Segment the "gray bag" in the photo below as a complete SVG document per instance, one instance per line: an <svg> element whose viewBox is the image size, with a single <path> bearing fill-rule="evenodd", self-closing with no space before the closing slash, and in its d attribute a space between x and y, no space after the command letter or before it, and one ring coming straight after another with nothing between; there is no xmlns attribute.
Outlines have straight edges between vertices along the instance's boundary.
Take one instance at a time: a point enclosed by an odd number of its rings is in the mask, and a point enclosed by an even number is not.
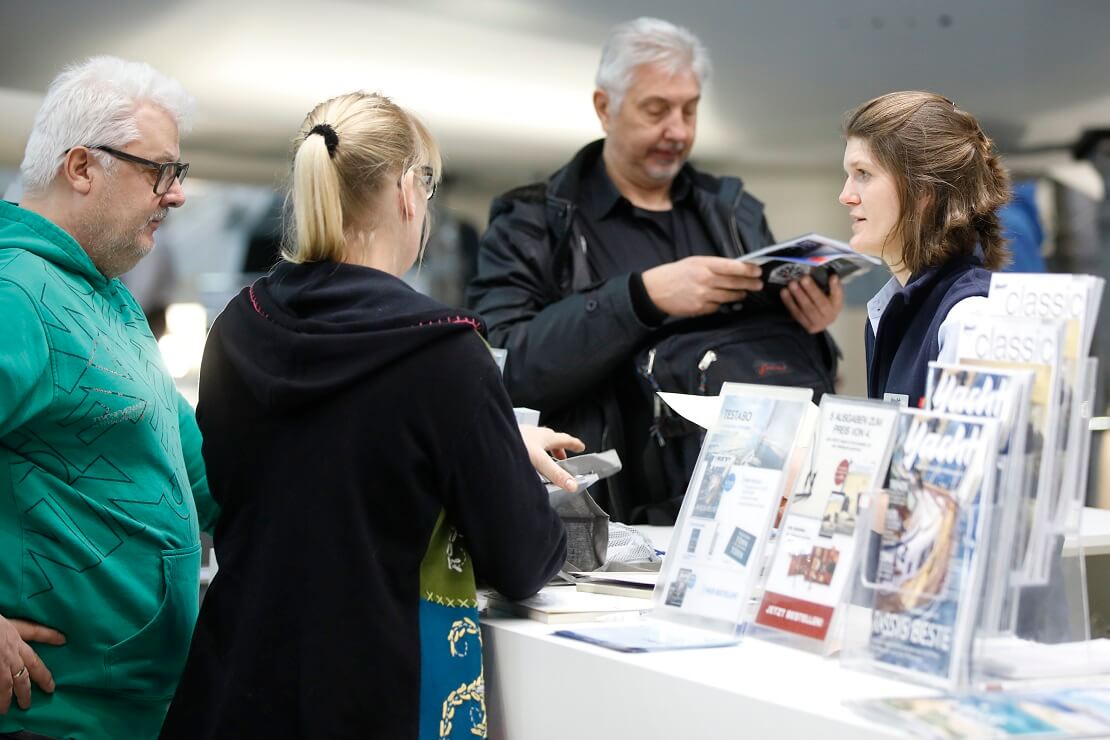
<svg viewBox="0 0 1110 740"><path fill-rule="evenodd" d="M570 493L560 488L550 494L550 503L562 520L567 532L567 561L563 569L574 571L590 571L598 568L606 561L609 536L609 516L594 500L588 491L580 488L578 492Z"/></svg>
<svg viewBox="0 0 1110 740"><path fill-rule="evenodd" d="M621 470L621 462L615 450L608 450L604 452L574 456L557 462L563 469L575 476L580 489L574 493L569 493L553 484L548 484L551 506L558 513L566 528L568 540L566 570L588 571L597 569L606 562L609 537L609 516L596 502L588 491L588 487L599 480L610 476Z"/></svg>

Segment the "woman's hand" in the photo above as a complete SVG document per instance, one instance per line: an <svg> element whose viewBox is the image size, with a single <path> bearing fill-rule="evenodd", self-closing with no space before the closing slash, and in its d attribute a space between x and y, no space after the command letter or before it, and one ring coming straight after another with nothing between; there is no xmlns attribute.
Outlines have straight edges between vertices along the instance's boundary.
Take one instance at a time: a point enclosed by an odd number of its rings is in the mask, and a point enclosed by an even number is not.
<svg viewBox="0 0 1110 740"><path fill-rule="evenodd" d="M552 457L562 460L567 458L567 451L582 452L586 447L581 440L568 434L556 432L549 428L529 425L520 425L520 432L532 463L536 470L547 479L569 492L576 492L578 485L573 476L558 466Z"/></svg>

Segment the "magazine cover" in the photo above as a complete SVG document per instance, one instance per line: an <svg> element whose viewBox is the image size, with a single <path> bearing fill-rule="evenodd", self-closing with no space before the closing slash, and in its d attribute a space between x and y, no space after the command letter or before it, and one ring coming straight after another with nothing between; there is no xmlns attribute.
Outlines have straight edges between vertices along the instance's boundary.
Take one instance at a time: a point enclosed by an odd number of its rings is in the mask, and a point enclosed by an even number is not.
<svg viewBox="0 0 1110 740"><path fill-rule="evenodd" d="M1062 353L1063 369L1062 376L1063 404L1060 418L1061 430L1059 447L1062 453L1057 473L1062 494L1050 513L1056 527L1062 529L1075 507L1082 507L1086 490L1080 490L1079 483L1088 462L1083 457L1082 437L1086 434L1087 415L1081 412L1085 399L1083 390L1087 385L1087 362L1104 284L1103 279L1087 275L994 273L991 279L989 302L991 312L997 315L1018 318L1054 319L1065 323Z"/></svg>
<svg viewBox="0 0 1110 740"><path fill-rule="evenodd" d="M989 317L961 324L957 340L957 359L960 364L990 368L1032 371L1033 379L1029 402L1026 453L1034 470L1036 482L1031 511L1029 502L1018 513L1020 530L1028 529L1025 552L1018 552L1014 565L1014 577L1027 585L1047 582L1049 544L1055 536L1051 522L1052 500L1060 493L1055 472L1057 468L1061 390L1060 371L1064 324L1047 318L1027 320L1003 317Z"/></svg>
<svg viewBox="0 0 1110 740"><path fill-rule="evenodd" d="M734 629L747 607L782 492L784 469L809 406L810 389L724 384L718 419L706 436L678 518L653 597L656 603L655 616L696 624L703 620Z"/></svg>
<svg viewBox="0 0 1110 740"><path fill-rule="evenodd" d="M826 640L856 566L855 535L860 495L881 488L889 461L893 433L898 407L878 401L826 395L822 398L816 435L810 450L809 472L796 485L780 527L778 544L772 559L764 593L755 621L760 625L816 641Z"/></svg>
<svg viewBox="0 0 1110 740"><path fill-rule="evenodd" d="M888 482L888 498L883 515L877 562L872 586L874 595L869 642L870 660L878 666L927 683L955 687L966 681L968 649L978 608L989 541L989 514L997 441L997 423L990 419L978 419L912 409L899 411Z"/></svg>
<svg viewBox="0 0 1110 740"><path fill-rule="evenodd" d="M762 279L767 289L778 289L793 281L809 275L821 287L827 291L829 277L834 274L839 276L843 284L875 267L884 265L880 259L855 252L845 243L813 233L764 248L741 257L739 260L762 266Z"/></svg>
<svg viewBox="0 0 1110 740"><path fill-rule="evenodd" d="M1002 616L1010 612L1002 606L1011 593L1010 574L1016 562L1027 550L1031 531L1037 458L1026 454L1026 441L1033 372L1028 370L1010 370L930 362L926 378L925 408L939 412L995 419L999 423L994 510L991 541L998 543L997 556L989 560L987 584L979 625L990 634L1010 628L1010 620Z"/></svg>

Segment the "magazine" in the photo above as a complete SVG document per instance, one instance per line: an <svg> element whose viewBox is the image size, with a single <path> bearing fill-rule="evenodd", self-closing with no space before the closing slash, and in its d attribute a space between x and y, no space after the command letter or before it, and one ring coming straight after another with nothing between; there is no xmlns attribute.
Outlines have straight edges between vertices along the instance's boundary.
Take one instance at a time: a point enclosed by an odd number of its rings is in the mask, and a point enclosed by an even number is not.
<svg viewBox="0 0 1110 740"><path fill-rule="evenodd" d="M898 407L878 401L824 395L807 471L795 486L779 530L778 541L756 619L758 625L825 643L856 567L855 532L860 496L881 487L889 462L893 432Z"/></svg>
<svg viewBox="0 0 1110 740"><path fill-rule="evenodd" d="M777 289L808 275L824 290L828 291L828 278L836 274L843 284L875 267L883 266L881 259L855 252L848 244L814 233L766 247L737 259L761 266L765 289Z"/></svg>
<svg viewBox="0 0 1110 740"><path fill-rule="evenodd" d="M1105 737L1110 734L1110 685L1083 686L1032 687L1006 691L920 697L872 699L849 703L858 712L874 720L904 728L916 736L942 739L1032 737L1039 740L1073 738Z"/></svg>
<svg viewBox="0 0 1110 740"><path fill-rule="evenodd" d="M991 499L997 443L997 421L906 408L898 413L885 508L880 504L881 528L872 588L873 600L868 649L872 665L916 681L952 688L966 684L970 642L981 597L985 564L989 550Z"/></svg>
<svg viewBox="0 0 1110 740"><path fill-rule="evenodd" d="M1027 319L1038 318L1064 321L1066 328L1062 351L1063 372L1061 376L1062 402L1058 447L1063 455L1057 465L1056 475L1061 493L1050 512L1053 524L1060 530L1074 511L1083 506L1086 492L1078 485L1087 465L1082 440L1088 415L1084 413L1085 389L1088 384L1086 359L1089 355L1104 284L1104 279L1088 275L994 273L991 278L989 301L991 312L996 315Z"/></svg>
<svg viewBox="0 0 1110 740"><path fill-rule="evenodd" d="M546 623L597 621L608 621L636 616L651 609L651 604L639 599L580 592L573 588L561 585L546 587L533 596L517 601L511 600L496 592L490 592L487 596L487 605L491 615L504 614L529 618Z"/></svg>
<svg viewBox="0 0 1110 740"><path fill-rule="evenodd" d="M1029 467L1036 471L1035 495L1018 512L1017 528L1026 543L1026 551L1016 553L1013 576L1027 585L1047 582L1049 545L1055 535L1050 523L1053 500L1059 493L1055 471L1058 459L1060 400L1060 368L1064 326L1061 322L1048 319L1027 320L1002 317L988 317L980 320L962 322L957 339L957 359L960 364L1012 370L1030 370L1034 375L1030 392L1026 449Z"/></svg>
<svg viewBox="0 0 1110 740"><path fill-rule="evenodd" d="M999 446L998 450L993 522L991 541L997 544L997 552L1007 556L990 558L987 585L980 617L980 628L989 633L1003 631L1013 626L1002 616L1011 613L1003 605L1012 594L1009 576L1016 558L1027 550L1031 529L1031 517L1034 503L1036 467L1031 455L1026 455L1026 442L1033 373L1029 370L1010 370L929 362L926 380L925 408L947 413L996 419L999 423Z"/></svg>

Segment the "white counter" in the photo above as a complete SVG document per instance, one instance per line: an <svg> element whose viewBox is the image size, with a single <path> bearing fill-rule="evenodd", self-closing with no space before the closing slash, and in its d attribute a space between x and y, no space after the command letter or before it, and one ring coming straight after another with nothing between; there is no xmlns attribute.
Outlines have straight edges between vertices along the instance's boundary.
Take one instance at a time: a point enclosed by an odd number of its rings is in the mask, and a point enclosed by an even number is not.
<svg viewBox="0 0 1110 740"><path fill-rule="evenodd" d="M890 728L872 723L842 705L843 700L929 694L925 688L842 668L839 662L749 637L736 647L637 654L626 654L551 635L556 626L523 619L484 619L483 624L487 713L490 738L497 740L599 739L680 740L723 738L785 738L863 740L901 736Z"/></svg>
<svg viewBox="0 0 1110 740"><path fill-rule="evenodd" d="M737 647L642 654L627 654L551 635L552 631L573 625L551 625L525 619L483 619L487 712L490 737L496 740L598 739L675 740L726 738L779 738L863 740L903 736L895 727L873 724L842 704L847 700L929 694L926 688L844 668L839 661L748 637ZM1086 557L1110 554L1110 511L1085 509L1081 534ZM672 527L639 527L659 549L667 549ZM1065 543L1065 555L1076 553L1073 542Z"/></svg>

